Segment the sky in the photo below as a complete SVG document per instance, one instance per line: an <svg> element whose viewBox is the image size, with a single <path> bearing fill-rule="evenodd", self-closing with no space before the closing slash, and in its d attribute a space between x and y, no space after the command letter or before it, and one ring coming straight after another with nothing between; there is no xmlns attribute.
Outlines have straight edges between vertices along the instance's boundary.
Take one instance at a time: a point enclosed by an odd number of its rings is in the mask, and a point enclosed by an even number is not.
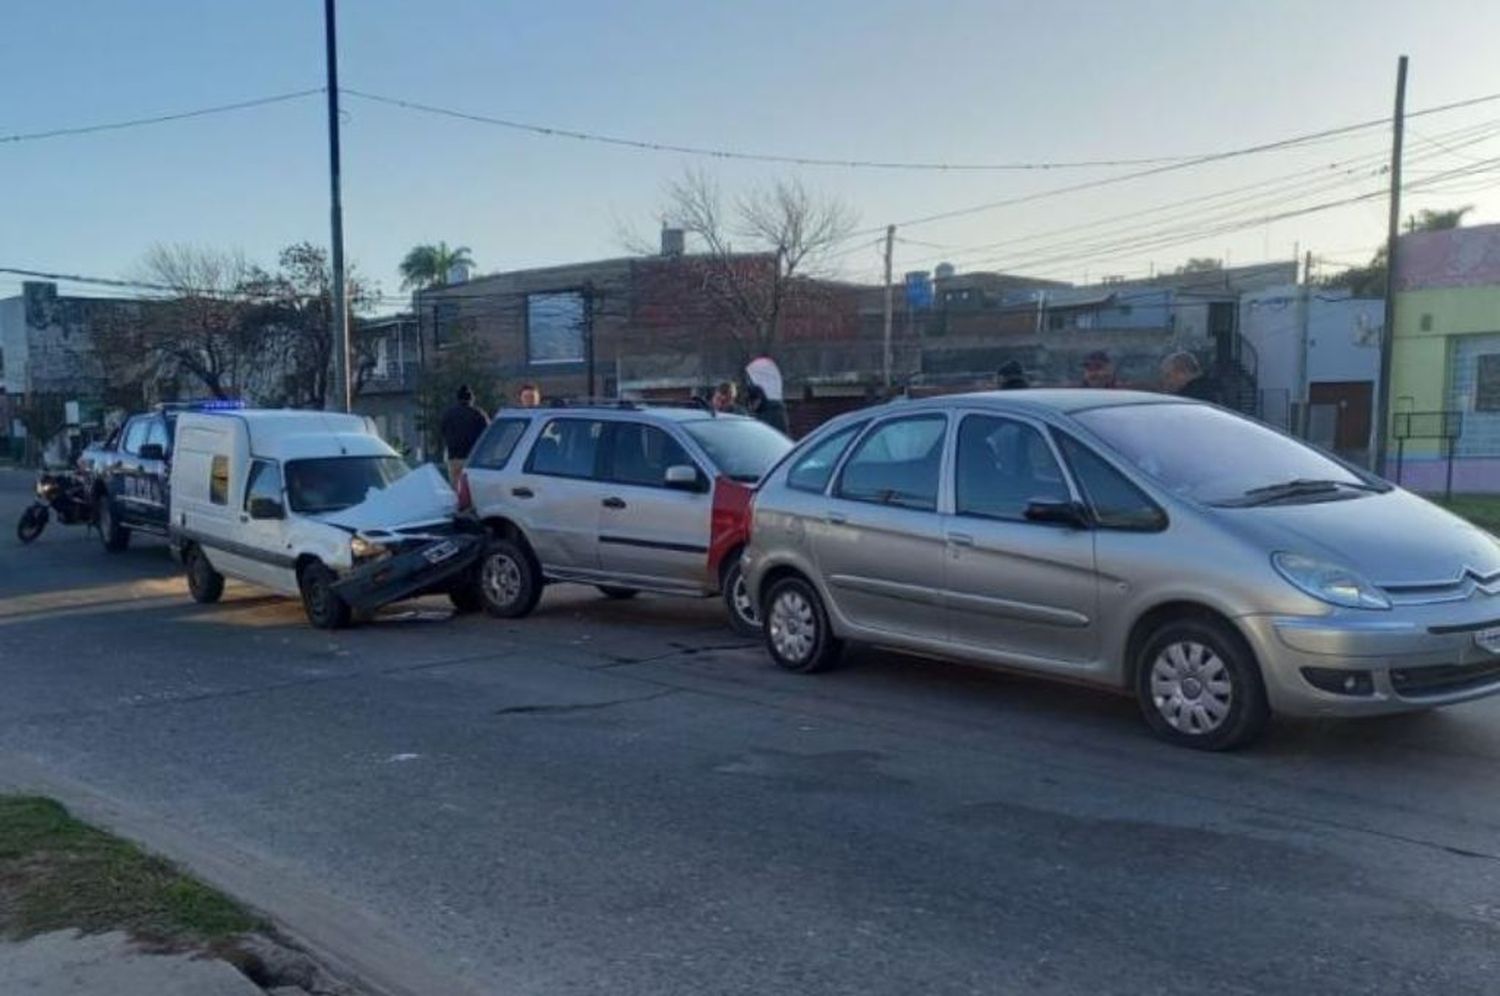
<svg viewBox="0 0 1500 996"><path fill-rule="evenodd" d="M342 86L471 113L650 141L803 157L960 163L1068 162L1192 156L1232 150L1390 116L1397 55L1410 55L1409 111L1500 92L1500 4L1489 0L1245 0L887 2L883 0L818 0L574 2L342 0L338 18ZM1161 272L1197 255L1241 264L1314 252L1321 271L1364 260L1384 236L1384 196L1296 217L1273 216L1384 189L1388 126L919 224L916 219L1141 171L1145 165L1023 171L890 171L749 163L627 149L428 115L345 96L342 126L346 255L395 300L399 259L413 244L440 240L469 246L481 273L623 254L623 229L654 239L668 181L690 167L706 168L728 196L785 178L850 206L859 231L824 264L851 279L879 279L878 229L897 223L896 273L951 260L960 269L996 269L1075 281ZM178 112L320 87L325 79L322 4L314 0L79 0L66 4L5 2L0 45L0 266L115 277L140 276L145 252L159 242L238 250L267 265L287 243L329 241L326 109L321 94L239 111L114 131L13 142L7 136ZM1466 223L1500 222L1500 128L1500 99L1410 121L1404 212L1474 204ZM19 280L0 273L0 297L16 292Z"/></svg>

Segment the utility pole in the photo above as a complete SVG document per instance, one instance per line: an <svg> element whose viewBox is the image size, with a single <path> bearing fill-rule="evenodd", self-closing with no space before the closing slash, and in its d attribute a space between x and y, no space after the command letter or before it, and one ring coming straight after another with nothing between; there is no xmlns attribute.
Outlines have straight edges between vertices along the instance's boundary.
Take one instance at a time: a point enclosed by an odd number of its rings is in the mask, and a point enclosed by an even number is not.
<svg viewBox="0 0 1500 996"><path fill-rule="evenodd" d="M1296 390L1297 394L1297 412L1291 431L1300 438L1307 438L1310 424L1309 416L1310 396L1308 367L1309 333L1311 302L1312 251L1306 252L1305 275L1299 289L1296 315L1298 338Z"/></svg>
<svg viewBox="0 0 1500 996"><path fill-rule="evenodd" d="M1380 341L1379 376L1376 394L1376 411L1374 464L1376 473L1384 476L1387 468L1387 452L1390 427L1390 401L1396 308L1395 294L1397 269L1404 126L1404 112L1408 57L1399 56L1394 110L1387 243L1387 268L1383 324Z"/></svg>
<svg viewBox="0 0 1500 996"><path fill-rule="evenodd" d="M893 382L893 362L892 339L893 311L892 266L893 245L895 233L895 225L887 225L884 254L884 312L883 335L883 359L884 385L888 396Z"/></svg>
<svg viewBox="0 0 1500 996"><path fill-rule="evenodd" d="M349 324L346 301L341 193L340 136L338 85L335 0L324 0L326 53L331 209L331 260L333 283L333 326L331 330L334 380L334 391L329 407L346 412L351 411L352 401L350 371Z"/></svg>

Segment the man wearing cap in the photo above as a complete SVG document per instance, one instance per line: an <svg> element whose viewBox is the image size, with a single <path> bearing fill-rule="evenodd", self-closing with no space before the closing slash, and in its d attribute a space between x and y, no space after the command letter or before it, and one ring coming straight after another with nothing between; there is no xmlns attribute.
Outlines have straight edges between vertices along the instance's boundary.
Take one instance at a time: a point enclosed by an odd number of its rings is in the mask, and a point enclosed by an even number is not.
<svg viewBox="0 0 1500 996"><path fill-rule="evenodd" d="M1113 361L1105 350L1095 350L1087 355L1083 362L1083 386L1087 388L1110 389L1116 386L1115 370Z"/></svg>
<svg viewBox="0 0 1500 996"><path fill-rule="evenodd" d="M474 405L474 395L469 385L461 385L456 393L456 401L445 410L441 416L439 429L446 451L450 482L456 487L459 475L473 447L488 425L488 419L484 412Z"/></svg>

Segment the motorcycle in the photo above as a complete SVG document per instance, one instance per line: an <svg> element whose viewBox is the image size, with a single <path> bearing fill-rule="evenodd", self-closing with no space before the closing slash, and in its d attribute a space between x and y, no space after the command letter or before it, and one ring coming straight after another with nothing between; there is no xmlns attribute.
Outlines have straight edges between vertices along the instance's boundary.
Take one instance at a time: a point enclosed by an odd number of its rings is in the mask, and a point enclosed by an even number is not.
<svg viewBox="0 0 1500 996"><path fill-rule="evenodd" d="M16 529L17 538L24 544L32 542L41 534L54 511L60 523L67 525L93 523L94 507L87 484L80 473L70 471L54 472L42 471L39 475L35 488L36 500L23 512Z"/></svg>

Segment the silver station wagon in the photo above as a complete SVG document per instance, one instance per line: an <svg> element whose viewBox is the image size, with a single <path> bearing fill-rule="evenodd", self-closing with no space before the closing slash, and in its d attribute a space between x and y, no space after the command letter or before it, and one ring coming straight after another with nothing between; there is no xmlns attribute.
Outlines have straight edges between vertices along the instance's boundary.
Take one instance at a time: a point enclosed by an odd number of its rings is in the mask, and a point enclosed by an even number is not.
<svg viewBox="0 0 1500 996"><path fill-rule="evenodd" d="M1500 692L1500 540L1436 506L1255 421L1204 403L1124 391L1031 390L898 402L842 416L802 442L764 481L755 501L744 571L750 594L760 602L768 652L785 669L810 673L833 665L845 639L1015 669L1130 691L1154 731L1171 742L1208 749L1226 749L1254 740L1273 714L1358 716L1424 709Z"/></svg>

